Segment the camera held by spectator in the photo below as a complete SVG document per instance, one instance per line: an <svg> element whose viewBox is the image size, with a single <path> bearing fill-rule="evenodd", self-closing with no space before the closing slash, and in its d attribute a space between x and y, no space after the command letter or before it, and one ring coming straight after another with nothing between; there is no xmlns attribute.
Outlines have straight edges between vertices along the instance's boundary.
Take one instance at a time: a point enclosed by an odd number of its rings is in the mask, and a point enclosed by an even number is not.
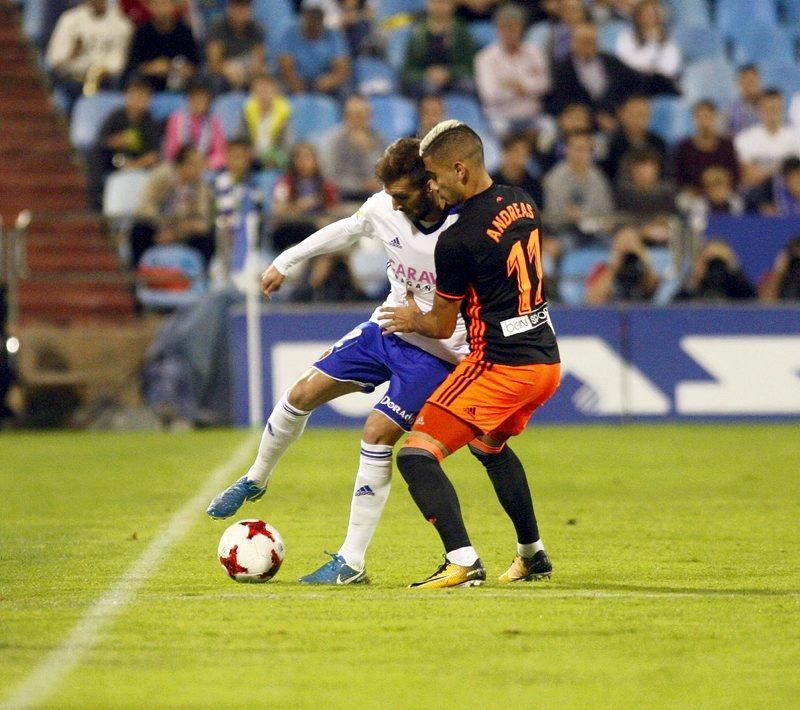
<svg viewBox="0 0 800 710"><path fill-rule="evenodd" d="M678 295L678 299L691 299L717 301L752 299L756 294L753 286L741 270L737 257L729 245L720 239L712 239L705 246L697 257L692 274Z"/></svg>
<svg viewBox="0 0 800 710"><path fill-rule="evenodd" d="M764 302L789 301L800 301L800 236L794 236L776 258L772 269L759 288L760 299Z"/></svg>

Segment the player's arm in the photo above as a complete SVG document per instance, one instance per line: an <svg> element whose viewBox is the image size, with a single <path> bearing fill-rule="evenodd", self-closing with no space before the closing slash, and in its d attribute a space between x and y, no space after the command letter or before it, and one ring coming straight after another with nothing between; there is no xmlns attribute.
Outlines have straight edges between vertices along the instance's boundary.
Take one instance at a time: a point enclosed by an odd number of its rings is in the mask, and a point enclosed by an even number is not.
<svg viewBox="0 0 800 710"><path fill-rule="evenodd" d="M408 305L397 307L381 307L379 317L384 333L409 332L415 332L428 337L440 339L449 338L454 332L460 309L461 299L444 298L437 293L434 298L432 309L424 314L419 308L411 292L406 295Z"/></svg>
<svg viewBox="0 0 800 710"><path fill-rule="evenodd" d="M354 244L363 236L368 236L365 225L369 224L359 212L355 215L339 220L320 229L299 243L281 253L264 272L261 277L261 283L262 291L266 298L270 299L272 293L279 290L290 268L318 255L334 252L348 247Z"/></svg>

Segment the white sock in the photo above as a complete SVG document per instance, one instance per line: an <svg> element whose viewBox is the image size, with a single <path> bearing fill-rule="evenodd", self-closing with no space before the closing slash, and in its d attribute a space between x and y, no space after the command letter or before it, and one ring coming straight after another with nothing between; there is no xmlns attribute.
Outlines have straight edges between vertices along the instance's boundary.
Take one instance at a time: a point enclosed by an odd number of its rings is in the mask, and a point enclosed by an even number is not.
<svg viewBox="0 0 800 710"><path fill-rule="evenodd" d="M304 431L310 412L305 412L292 407L288 402L285 393L270 415L259 446L257 457L245 476L262 488L267 486L273 470L282 456L288 448Z"/></svg>
<svg viewBox="0 0 800 710"><path fill-rule="evenodd" d="M446 556L449 561L455 564L463 566L471 566L478 559L478 555L475 549L471 546L463 547L447 552Z"/></svg>
<svg viewBox="0 0 800 710"><path fill-rule="evenodd" d="M367 444L362 441L359 468L355 481L347 536L339 551L349 566L359 570L363 570L365 554L376 529L390 491L392 470L392 446Z"/></svg>
<svg viewBox="0 0 800 710"><path fill-rule="evenodd" d="M520 556L528 558L533 557L537 552L545 549L541 539L540 539L532 543L522 544L517 542L517 552Z"/></svg>

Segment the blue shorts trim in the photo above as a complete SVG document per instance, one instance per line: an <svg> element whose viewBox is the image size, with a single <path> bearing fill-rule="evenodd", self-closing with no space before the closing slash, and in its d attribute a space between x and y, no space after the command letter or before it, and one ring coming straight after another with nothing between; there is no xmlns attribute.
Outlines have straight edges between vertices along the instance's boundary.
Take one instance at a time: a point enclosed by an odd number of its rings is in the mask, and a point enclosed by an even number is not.
<svg viewBox="0 0 800 710"><path fill-rule="evenodd" d="M384 335L377 323L366 322L357 326L337 342L330 350L312 365L324 374L336 380L353 382L361 386L363 392L372 392L376 386L388 381L390 387L375 408L404 430L409 431L420 409L429 396L455 367L394 335Z"/></svg>

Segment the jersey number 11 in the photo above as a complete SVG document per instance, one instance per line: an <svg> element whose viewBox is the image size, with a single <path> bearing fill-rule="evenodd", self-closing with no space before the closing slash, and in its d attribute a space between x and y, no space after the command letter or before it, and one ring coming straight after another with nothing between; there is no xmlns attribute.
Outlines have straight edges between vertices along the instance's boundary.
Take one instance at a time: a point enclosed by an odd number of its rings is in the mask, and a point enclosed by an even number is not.
<svg viewBox="0 0 800 710"><path fill-rule="evenodd" d="M533 305L538 305L543 302L543 279L539 235L538 227L530 233L527 244L527 248L523 249L522 240L516 241L511 248L507 261L507 272L509 277L516 271L518 295L518 313L522 315L532 312L531 295L532 287L531 276L533 272L536 279L536 288Z"/></svg>

